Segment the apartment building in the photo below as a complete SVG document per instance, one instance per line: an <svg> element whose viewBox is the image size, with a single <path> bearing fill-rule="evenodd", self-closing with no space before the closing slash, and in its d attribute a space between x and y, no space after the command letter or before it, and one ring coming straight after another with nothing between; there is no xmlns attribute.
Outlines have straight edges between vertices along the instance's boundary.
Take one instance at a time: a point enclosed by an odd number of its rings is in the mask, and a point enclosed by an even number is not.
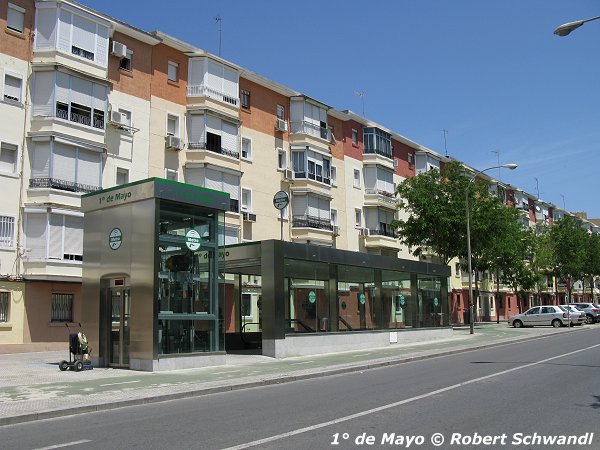
<svg viewBox="0 0 600 450"><path fill-rule="evenodd" d="M407 248L400 245L389 224L400 214L394 194L396 185L406 178L438 167L451 160L351 111L334 108L162 32L149 33L69 0L0 0L0 72L2 79L0 110L0 175L4 195L0 199L0 344L65 343L65 324L78 323L86 304L81 291L84 217L81 207L81 195L152 177L157 177L229 193L229 210L225 212L222 244L229 245L275 239L381 256L415 260ZM227 330L260 330L261 276L226 277L226 292L241 289L240 321L227 320ZM507 204L527 205L529 222L557 219L558 209L507 186ZM459 264L453 263L450 302L452 321L462 321L466 296ZM290 203L280 211L272 206L273 195L280 190L289 193ZM357 304L362 299L354 283L339 288ZM513 310L510 293L504 289L504 315ZM482 306L480 317L495 317L495 310ZM396 282L398 300L410 281ZM492 290L483 284L481 293L488 301ZM309 289L303 277L295 288ZM394 315L401 315L402 307L393 303ZM421 316L421 322L437 323ZM358 328L369 322L364 317Z"/></svg>

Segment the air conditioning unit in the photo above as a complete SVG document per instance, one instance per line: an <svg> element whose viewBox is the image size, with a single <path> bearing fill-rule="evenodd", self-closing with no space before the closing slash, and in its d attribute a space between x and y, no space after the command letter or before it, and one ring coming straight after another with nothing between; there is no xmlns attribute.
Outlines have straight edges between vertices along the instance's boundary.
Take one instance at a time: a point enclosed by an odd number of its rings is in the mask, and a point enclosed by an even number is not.
<svg viewBox="0 0 600 450"><path fill-rule="evenodd" d="M123 44L116 41L112 42L111 50L111 54L120 58L123 58L127 56L127 47Z"/></svg>
<svg viewBox="0 0 600 450"><path fill-rule="evenodd" d="M127 120L126 115L122 113L119 111L112 111L111 109L110 114L110 118L109 123L119 126L127 125Z"/></svg>
<svg viewBox="0 0 600 450"><path fill-rule="evenodd" d="M276 127L277 130L286 132L288 130L287 123L284 119L277 118Z"/></svg>
<svg viewBox="0 0 600 450"><path fill-rule="evenodd" d="M181 139L177 137L171 135L167 135L169 136L166 136L166 146L168 149L181 150L183 149L183 143Z"/></svg>
<svg viewBox="0 0 600 450"><path fill-rule="evenodd" d="M248 212L244 212L242 213L243 217L243 220L249 222L256 222L256 214L253 214Z"/></svg>
<svg viewBox="0 0 600 450"><path fill-rule="evenodd" d="M287 169L283 171L284 177L284 178L288 180L292 180L293 178L293 171L291 169Z"/></svg>
<svg viewBox="0 0 600 450"><path fill-rule="evenodd" d="M367 228L361 228L360 230L360 234L363 236L369 236L369 229Z"/></svg>

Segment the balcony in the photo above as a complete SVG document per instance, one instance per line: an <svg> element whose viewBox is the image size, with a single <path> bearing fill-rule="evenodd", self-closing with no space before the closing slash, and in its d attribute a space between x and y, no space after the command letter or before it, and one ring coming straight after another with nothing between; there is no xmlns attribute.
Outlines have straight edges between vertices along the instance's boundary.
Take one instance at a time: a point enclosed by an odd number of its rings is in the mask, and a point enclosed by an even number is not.
<svg viewBox="0 0 600 450"><path fill-rule="evenodd" d="M397 207L397 201L394 193L379 189L365 189L365 201L364 206L370 207L381 207L395 210Z"/></svg>
<svg viewBox="0 0 600 450"><path fill-rule="evenodd" d="M333 226L330 219L323 219L316 217L308 215L304 215L300 216L292 216L292 227L299 228L316 228L314 229L333 231Z"/></svg>
<svg viewBox="0 0 600 450"><path fill-rule="evenodd" d="M365 228L361 230L361 233L364 238L364 246L368 249L381 249L398 251L400 247L400 243L395 235L395 231L387 224L382 223L378 228Z"/></svg>
<svg viewBox="0 0 600 450"><path fill-rule="evenodd" d="M56 189L70 192L87 193L97 191L103 189L99 186L94 186L77 183L69 181L62 180L51 178L31 178L29 184L29 188L45 188Z"/></svg>
<svg viewBox="0 0 600 450"><path fill-rule="evenodd" d="M207 150L219 154L231 157L237 159L241 158L239 152L223 148L223 147L215 145L209 145L205 142L199 142L195 143L191 142L187 144L189 150Z"/></svg>
<svg viewBox="0 0 600 450"><path fill-rule="evenodd" d="M60 119L68 120L82 125L89 126L99 129L104 129L104 112L102 111L94 110L93 117L92 116L91 111L82 111L78 109L72 108L69 115L69 113L67 105L62 105L58 104L56 108L56 117Z"/></svg>
<svg viewBox="0 0 600 450"><path fill-rule="evenodd" d="M363 153L366 154L377 154L386 158L391 159L392 159L392 156L391 149L387 151L386 150L369 148L365 147Z"/></svg>
<svg viewBox="0 0 600 450"><path fill-rule="evenodd" d="M239 98L230 96L220 91L211 88L205 85L189 85L187 88L187 97L205 97L222 102L237 108L239 107Z"/></svg>
<svg viewBox="0 0 600 450"><path fill-rule="evenodd" d="M298 121L290 123L290 135L305 135L316 138L324 140L330 143L332 137L330 128L319 126L306 121Z"/></svg>

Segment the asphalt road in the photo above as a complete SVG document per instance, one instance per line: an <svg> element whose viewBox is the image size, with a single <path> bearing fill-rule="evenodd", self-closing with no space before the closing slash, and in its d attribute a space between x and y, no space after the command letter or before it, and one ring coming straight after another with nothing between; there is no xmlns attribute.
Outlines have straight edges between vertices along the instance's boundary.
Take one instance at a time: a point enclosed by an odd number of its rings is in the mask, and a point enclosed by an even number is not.
<svg viewBox="0 0 600 450"><path fill-rule="evenodd" d="M567 333L536 340L361 372L233 392L2 427L0 431L0 447L8 449L76 448L87 449L203 449L242 448L305 449L380 447L395 448L539 448L600 448L600 324L576 333ZM577 444L560 446L541 441L563 435L581 436ZM430 441L439 439L440 432L445 442L436 447Z"/></svg>

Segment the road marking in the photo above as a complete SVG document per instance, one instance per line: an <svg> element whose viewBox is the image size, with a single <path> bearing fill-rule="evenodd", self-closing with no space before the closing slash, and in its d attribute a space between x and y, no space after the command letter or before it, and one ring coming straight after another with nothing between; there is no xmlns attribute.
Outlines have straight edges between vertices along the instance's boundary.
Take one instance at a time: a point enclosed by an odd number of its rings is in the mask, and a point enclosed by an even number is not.
<svg viewBox="0 0 600 450"><path fill-rule="evenodd" d="M290 363L290 365L300 365L309 364L315 362L315 360L309 360L311 361L298 362L294 363Z"/></svg>
<svg viewBox="0 0 600 450"><path fill-rule="evenodd" d="M505 370L452 385L424 394L357 413L329 421L298 429L292 431L253 441L224 449L225 450L238 450L256 446L276 441L322 428L348 421L382 411L400 406L456 389L502 375L538 365L561 358L579 353L600 347L600 343L592 346L563 354L521 366Z"/></svg>
<svg viewBox="0 0 600 450"><path fill-rule="evenodd" d="M231 371L217 372L212 372L212 374L220 375L221 374L228 374L237 372L241 372L241 370L229 370Z"/></svg>
<svg viewBox="0 0 600 450"><path fill-rule="evenodd" d="M34 450L48 450L66 447L76 445L92 442L91 440L78 440L80 441L75 441L66 443L49 446L36 449Z"/></svg>
<svg viewBox="0 0 600 450"><path fill-rule="evenodd" d="M116 385L129 384L138 383L141 381L139 380L135 381L119 382L114 383L104 384L98 385L102 387L107 386L112 386Z"/></svg>
<svg viewBox="0 0 600 450"><path fill-rule="evenodd" d="M364 354L359 354L351 356L354 358L365 356L368 356L372 354L370 353L366 353Z"/></svg>

